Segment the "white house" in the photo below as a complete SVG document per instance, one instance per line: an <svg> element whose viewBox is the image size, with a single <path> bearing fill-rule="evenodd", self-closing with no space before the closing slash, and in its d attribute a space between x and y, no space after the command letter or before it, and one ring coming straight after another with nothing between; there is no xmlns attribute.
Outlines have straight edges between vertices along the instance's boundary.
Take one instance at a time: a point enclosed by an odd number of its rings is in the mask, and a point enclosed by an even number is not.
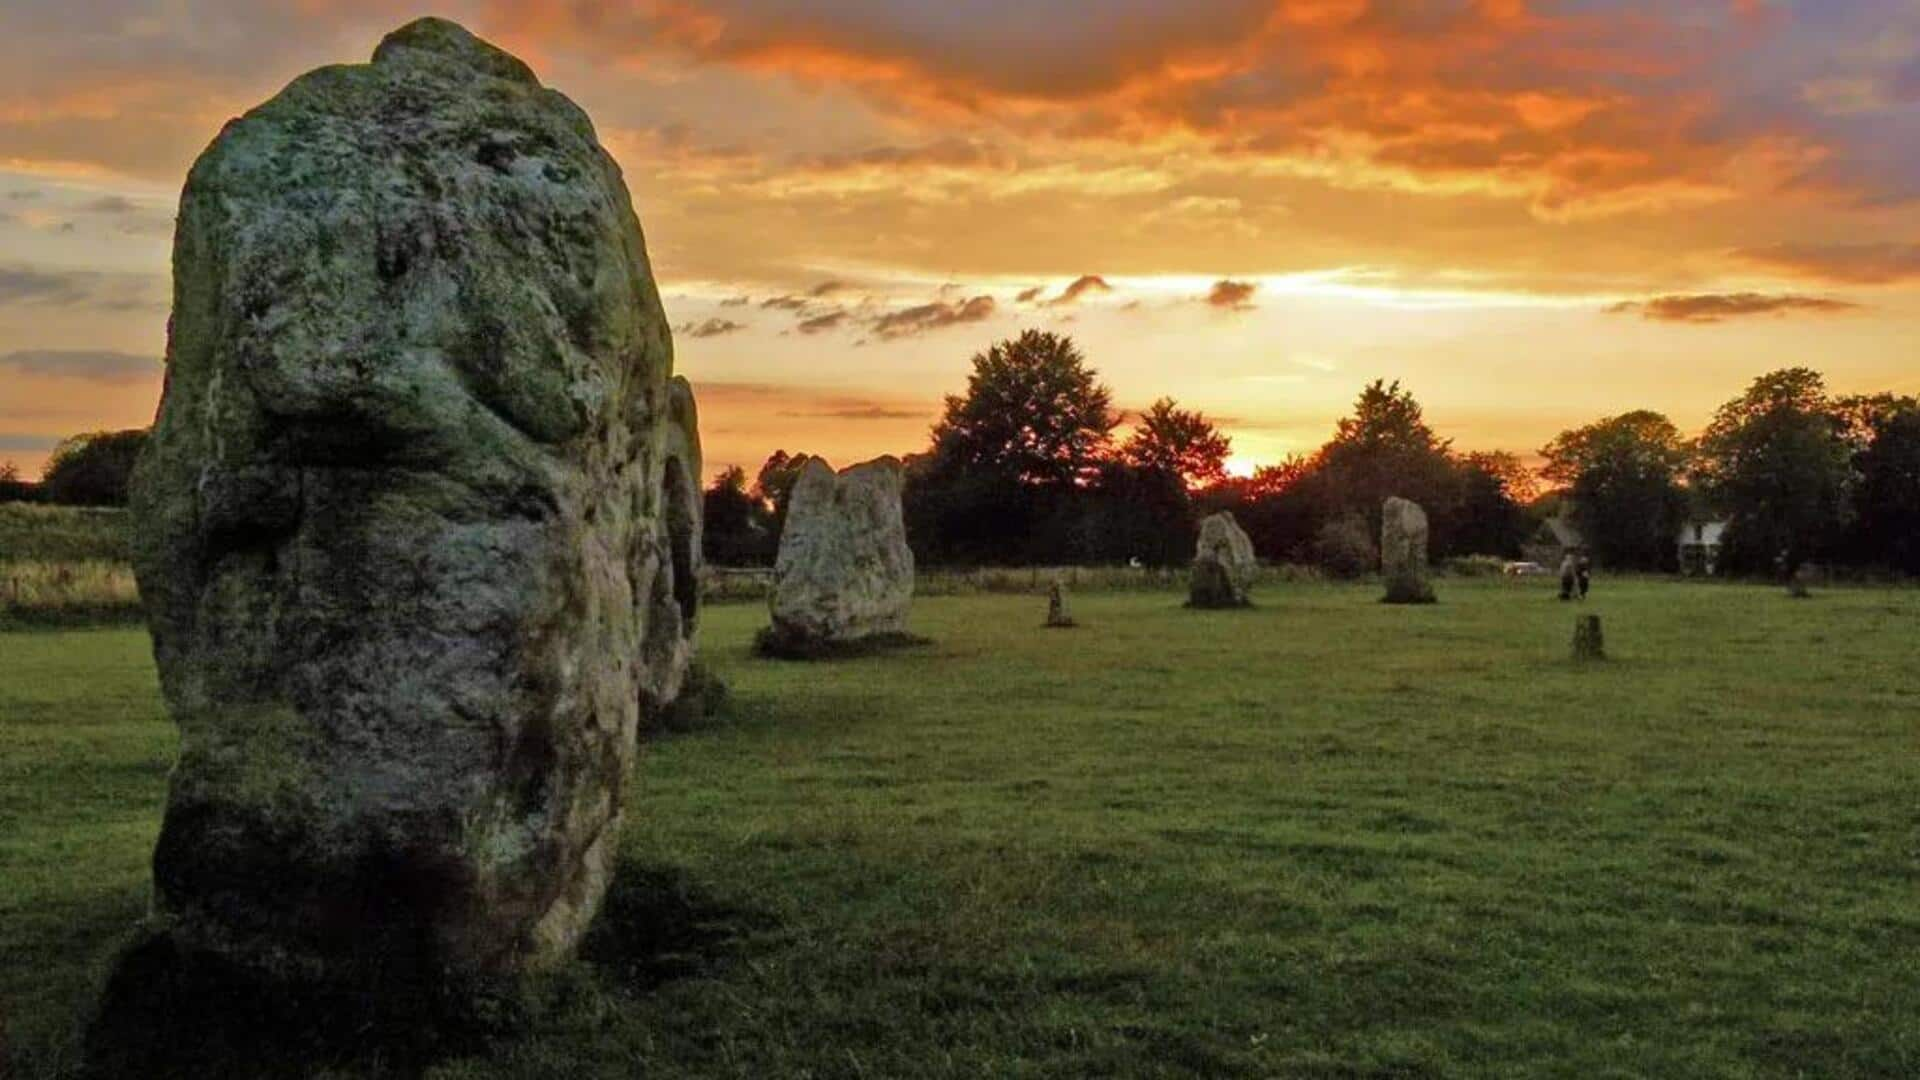
<svg viewBox="0 0 1920 1080"><path fill-rule="evenodd" d="M1692 575L1712 575L1715 571L1720 557L1723 535L1727 526L1725 521L1693 520L1682 525L1677 538L1678 562L1682 573Z"/></svg>

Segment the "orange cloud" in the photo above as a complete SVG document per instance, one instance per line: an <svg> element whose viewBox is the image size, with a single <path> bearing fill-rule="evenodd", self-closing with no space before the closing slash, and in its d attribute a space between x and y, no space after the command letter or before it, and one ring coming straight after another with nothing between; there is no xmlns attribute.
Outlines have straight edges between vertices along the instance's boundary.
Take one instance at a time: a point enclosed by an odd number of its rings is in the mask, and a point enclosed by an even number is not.
<svg viewBox="0 0 1920 1080"><path fill-rule="evenodd" d="M1207 304L1216 308L1234 311L1244 311L1252 308L1251 299L1257 287L1254 283L1229 280L1221 280L1214 283L1204 300Z"/></svg>
<svg viewBox="0 0 1920 1080"><path fill-rule="evenodd" d="M555 0L548 31L572 34L574 46L634 54L683 49L701 61L863 90L874 107L977 135L998 130L1029 140L1117 140L1139 144L1178 135L1202 137L1212 152L1274 162L1338 184L1485 193L1525 199L1541 217L1557 218L1709 201L1803 183L1832 153L1819 134L1778 116L1750 116L1702 76L1687 77L1753 40L1730 29L1758 24L1733 6L1716 13L1651 14L1638 8L1540 11L1520 0L1440 4L1384 4L1345 0L1211 0L1181 5L1125 4L1056 12L1035 21L1008 0L961 8L858 1L824 7L769 0L692 0L648 5L624 18L595 14L599 6ZM930 147L823 155L803 165L817 171L914 164L986 169L1006 163L989 144L951 133Z"/></svg>
<svg viewBox="0 0 1920 1080"><path fill-rule="evenodd" d="M1112 291L1112 287L1102 276L1089 274L1080 276L1066 286L1058 297L1045 302L1046 306L1068 306L1074 304L1084 295L1090 292L1098 292L1103 293Z"/></svg>
<svg viewBox="0 0 1920 1080"><path fill-rule="evenodd" d="M1671 295L1648 300L1617 303L1605 309L1611 314L1639 314L1643 319L1666 322L1700 324L1717 323L1730 318L1795 314L1836 314L1860 309L1859 304L1827 298L1796 295L1767 295L1752 293L1722 294Z"/></svg>
<svg viewBox="0 0 1920 1080"><path fill-rule="evenodd" d="M1887 242L1883 243L1819 245L1784 245L1740 250L1737 255L1751 262L1803 277L1843 284L1881 285L1920 279L1920 244Z"/></svg>

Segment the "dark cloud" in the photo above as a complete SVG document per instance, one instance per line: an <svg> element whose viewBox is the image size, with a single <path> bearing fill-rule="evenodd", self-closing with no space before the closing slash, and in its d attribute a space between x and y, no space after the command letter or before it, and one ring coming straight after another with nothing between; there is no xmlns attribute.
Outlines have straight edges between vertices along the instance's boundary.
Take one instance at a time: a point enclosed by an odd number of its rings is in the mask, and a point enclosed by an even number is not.
<svg viewBox="0 0 1920 1080"><path fill-rule="evenodd" d="M163 280L155 276L136 274L111 274L87 271L41 270L31 266L0 267L0 305L36 305L92 308L109 311L157 310L165 307Z"/></svg>
<svg viewBox="0 0 1920 1080"><path fill-rule="evenodd" d="M130 383L146 381L161 374L163 367L158 358L103 350L19 350L0 355L0 372L45 377L71 378L108 383Z"/></svg>
<svg viewBox="0 0 1920 1080"><path fill-rule="evenodd" d="M811 298L822 298L843 291L848 287L847 283L837 280L829 280L822 282L811 289L808 294Z"/></svg>
<svg viewBox="0 0 1920 1080"><path fill-rule="evenodd" d="M827 419L869 421L925 420L937 412L937 405L837 393L803 385L719 380L697 382L695 389L704 411L716 417L732 410L749 411L774 407L773 415L785 418Z"/></svg>
<svg viewBox="0 0 1920 1080"><path fill-rule="evenodd" d="M81 210L88 213L113 216L137 214L141 212L140 206L123 196L107 195L88 201L80 206Z"/></svg>
<svg viewBox="0 0 1920 1080"><path fill-rule="evenodd" d="M961 302L939 301L907 308L880 316L872 322L873 334L884 340L891 340L923 333L958 324L984 321L995 313L996 303L990 295L979 295Z"/></svg>
<svg viewBox="0 0 1920 1080"><path fill-rule="evenodd" d="M1736 253L1746 260L1808 278L1846 284L1891 284L1920 278L1920 244L1888 242L1884 243L1821 245L1784 245L1742 250Z"/></svg>
<svg viewBox="0 0 1920 1080"><path fill-rule="evenodd" d="M1251 309L1253 305L1251 299L1257 287L1255 283L1223 279L1215 282L1204 301L1211 306L1226 310L1241 311Z"/></svg>
<svg viewBox="0 0 1920 1080"><path fill-rule="evenodd" d="M1861 305L1836 299L1789 294L1769 295L1753 293L1705 294L1661 296L1647 300L1617 303L1604 309L1611 314L1637 314L1646 320L1698 324L1716 323L1729 318L1797 314L1835 314L1859 309Z"/></svg>
<svg viewBox="0 0 1920 1080"><path fill-rule="evenodd" d="M818 418L861 421L908 420L919 420L928 418L932 411L927 409L908 409L875 404L849 404L808 411L791 410L778 413L783 418Z"/></svg>
<svg viewBox="0 0 1920 1080"><path fill-rule="evenodd" d="M54 436L20 433L0 432L0 452L33 452L50 450L59 440Z"/></svg>
<svg viewBox="0 0 1920 1080"><path fill-rule="evenodd" d="M847 323L850 317L845 310L836 310L814 317L805 319L796 326L802 334L811 335L838 329Z"/></svg>
<svg viewBox="0 0 1920 1080"><path fill-rule="evenodd" d="M44 193L41 189L18 189L7 193L6 198L11 201L34 201L43 197Z"/></svg>
<svg viewBox="0 0 1920 1080"><path fill-rule="evenodd" d="M90 284L93 276L68 272L50 272L24 268L0 268L0 304L21 303L76 304L86 300L91 295Z"/></svg>
<svg viewBox="0 0 1920 1080"><path fill-rule="evenodd" d="M1083 275L1067 285L1059 296L1047 302L1047 306L1061 306L1073 304L1088 292L1109 292L1113 289L1100 275Z"/></svg>
<svg viewBox="0 0 1920 1080"><path fill-rule="evenodd" d="M1043 287L1036 286L1020 291L1016 297L1016 302L1021 303L1028 303L1037 299L1044 291Z"/></svg>
<svg viewBox="0 0 1920 1080"><path fill-rule="evenodd" d="M746 329L746 324L721 318L710 318L702 322L689 322L679 327L678 332L693 338L712 338Z"/></svg>
<svg viewBox="0 0 1920 1080"><path fill-rule="evenodd" d="M798 312L805 308L809 302L807 298L792 296L774 296L760 302L759 307L765 310L781 310Z"/></svg>
<svg viewBox="0 0 1920 1080"><path fill-rule="evenodd" d="M746 295L739 295L721 301L719 306L726 308L739 307L746 306L751 303L751 297Z"/></svg>

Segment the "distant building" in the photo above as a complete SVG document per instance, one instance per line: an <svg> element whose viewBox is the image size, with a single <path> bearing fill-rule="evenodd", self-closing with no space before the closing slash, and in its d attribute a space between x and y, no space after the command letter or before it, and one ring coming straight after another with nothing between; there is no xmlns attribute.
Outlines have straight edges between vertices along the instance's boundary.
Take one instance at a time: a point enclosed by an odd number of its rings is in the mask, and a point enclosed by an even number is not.
<svg viewBox="0 0 1920 1080"><path fill-rule="evenodd" d="M1546 519L1528 541L1521 546L1525 558L1551 570L1556 569L1567 554L1586 552L1587 546L1583 534L1564 516Z"/></svg>
<svg viewBox="0 0 1920 1080"><path fill-rule="evenodd" d="M1716 572L1722 548L1722 539L1728 523L1721 520L1691 520L1681 526L1677 540L1678 564L1683 574L1698 576L1710 576Z"/></svg>

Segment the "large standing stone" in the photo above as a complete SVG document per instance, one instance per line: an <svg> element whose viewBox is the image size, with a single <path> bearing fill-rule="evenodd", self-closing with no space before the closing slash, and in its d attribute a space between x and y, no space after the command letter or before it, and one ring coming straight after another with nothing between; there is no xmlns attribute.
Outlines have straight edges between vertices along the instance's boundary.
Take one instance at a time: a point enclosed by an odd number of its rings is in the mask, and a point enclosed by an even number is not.
<svg viewBox="0 0 1920 1080"><path fill-rule="evenodd" d="M914 583L914 559L907 543L901 503L902 466L890 455L836 472L816 457L806 463L791 492L775 568L770 602L772 625L762 642L769 652L808 655L904 637Z"/></svg>
<svg viewBox="0 0 1920 1080"><path fill-rule="evenodd" d="M134 486L138 573L165 697L182 737L154 862L156 934L130 958L210 956L227 973L387 986L539 968L569 954L608 886L641 714L676 694L691 653L699 540L698 444L690 390L672 375L671 341L626 185L583 112L514 58L445 21L424 19L389 35L368 64L317 69L227 127L191 170L179 210L166 393Z"/></svg>
<svg viewBox="0 0 1920 1080"><path fill-rule="evenodd" d="M1426 514L1417 503L1398 497L1390 497L1384 502L1381 547L1382 569L1386 587L1385 602L1400 604L1421 604L1435 602L1435 596L1430 583L1427 550L1429 529Z"/></svg>
<svg viewBox="0 0 1920 1080"><path fill-rule="evenodd" d="M1198 608L1226 608L1251 606L1250 592L1258 567L1251 541L1230 512L1223 511L1205 518L1201 523L1190 578L1190 606Z"/></svg>

